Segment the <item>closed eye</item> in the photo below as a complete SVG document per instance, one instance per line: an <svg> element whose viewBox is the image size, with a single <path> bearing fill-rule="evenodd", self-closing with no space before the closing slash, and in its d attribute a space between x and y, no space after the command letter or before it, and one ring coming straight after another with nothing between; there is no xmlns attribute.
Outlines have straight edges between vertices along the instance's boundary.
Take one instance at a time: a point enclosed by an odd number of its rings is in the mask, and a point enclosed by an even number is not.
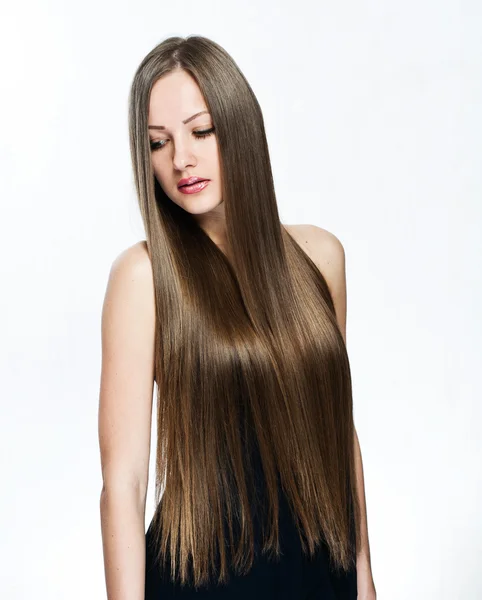
<svg viewBox="0 0 482 600"><path fill-rule="evenodd" d="M196 138L201 139L205 138L213 134L215 130L215 126L205 130L193 131L193 134ZM155 150L163 148L168 140L162 140L155 142L151 141L150 146L151 150Z"/></svg>

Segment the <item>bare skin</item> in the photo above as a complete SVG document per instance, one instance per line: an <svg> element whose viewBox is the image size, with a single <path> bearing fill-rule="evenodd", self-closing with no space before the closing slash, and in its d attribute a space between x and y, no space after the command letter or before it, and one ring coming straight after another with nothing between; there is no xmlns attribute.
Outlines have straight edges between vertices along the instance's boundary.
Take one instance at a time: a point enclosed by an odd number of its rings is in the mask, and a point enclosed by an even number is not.
<svg viewBox="0 0 482 600"><path fill-rule="evenodd" d="M193 215L200 225L217 245L226 248L226 235L222 189L221 173L217 141L215 133L200 137L212 128L213 123L206 104L198 86L194 79L184 71L175 71L158 80L152 88L149 107L149 133L151 141L154 145L151 156L154 174L162 188L172 201ZM194 194L183 194L177 188L178 180L194 176L210 179L210 183L202 192ZM182 122L194 116L199 115L186 123ZM164 126L163 131L151 128Z"/></svg>
<svg viewBox="0 0 482 600"><path fill-rule="evenodd" d="M144 599L145 553L144 538L145 508L148 479L154 374L154 342L155 310L152 268L145 241L140 241L122 252L113 262L106 291L102 316L102 366L99 408L99 429L103 482L101 509L106 581L109 599ZM199 133L211 129L212 122L200 90L191 76L181 70L167 75L153 85L149 109L149 126L162 126L166 129L149 129L151 143L159 145L152 153L152 163L155 176L168 197L193 215L218 247L228 255L220 166L215 132L202 138ZM339 326L346 343L346 295L345 256L342 244L333 234L315 225L283 225L315 263L325 277L333 297ZM361 454L357 435L355 431L359 494L362 510L362 545L357 564L358 600L376 600L376 595L371 572ZM202 192L190 195L181 193L177 186L179 179L195 176L210 179L210 183Z"/></svg>

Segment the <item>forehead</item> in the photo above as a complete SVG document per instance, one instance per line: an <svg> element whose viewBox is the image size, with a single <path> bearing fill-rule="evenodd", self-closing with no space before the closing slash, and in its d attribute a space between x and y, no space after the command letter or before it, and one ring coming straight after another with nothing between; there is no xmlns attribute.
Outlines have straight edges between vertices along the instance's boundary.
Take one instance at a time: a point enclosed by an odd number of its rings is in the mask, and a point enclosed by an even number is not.
<svg viewBox="0 0 482 600"><path fill-rule="evenodd" d="M198 85L194 78L184 70L168 73L155 82L151 91L149 103L149 124L162 124L167 126L178 124L184 119L190 116L197 111L207 110L207 107Z"/></svg>

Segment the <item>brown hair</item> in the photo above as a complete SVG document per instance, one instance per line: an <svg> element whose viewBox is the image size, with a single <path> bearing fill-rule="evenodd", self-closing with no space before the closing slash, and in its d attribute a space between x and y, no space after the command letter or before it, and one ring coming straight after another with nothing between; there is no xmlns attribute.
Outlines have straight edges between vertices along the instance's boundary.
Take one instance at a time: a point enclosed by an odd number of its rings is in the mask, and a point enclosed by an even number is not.
<svg viewBox="0 0 482 600"><path fill-rule="evenodd" d="M229 564L239 573L247 573L254 558L252 507L253 469L247 444L254 439L258 449L266 486L268 535L263 540L263 550L276 558L280 555L278 523L279 507L278 484L286 495L300 535L303 551L312 554L324 539L336 570L354 568L359 534L359 510L354 462L354 432L350 367L344 340L337 324L334 306L326 281L320 271L280 223L262 113L254 93L236 63L221 46L202 36L170 37L155 47L141 62L133 79L129 100L129 133L134 178L153 271L156 306L155 378L157 386L156 510L153 521L159 565L169 558L172 578L187 583L191 572L196 587L208 582L219 560L218 583L227 581ZM153 175L148 132L148 112L151 87L160 77L175 69L184 69L197 81L216 129L221 171L224 201L228 243L232 257L230 261L191 216L168 198Z"/></svg>

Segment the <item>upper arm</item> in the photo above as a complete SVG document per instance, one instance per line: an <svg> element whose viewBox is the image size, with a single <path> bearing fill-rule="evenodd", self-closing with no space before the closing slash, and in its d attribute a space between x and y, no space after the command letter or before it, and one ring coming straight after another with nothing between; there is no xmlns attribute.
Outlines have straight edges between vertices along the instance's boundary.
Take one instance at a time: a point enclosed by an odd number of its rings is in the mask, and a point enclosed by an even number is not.
<svg viewBox="0 0 482 600"><path fill-rule="evenodd" d="M338 325L346 345L346 325L347 303L346 283L345 254L343 245L335 235L328 231L320 227L313 225L302 225L297 227L297 234L302 245L306 250L323 275L329 288L333 301Z"/></svg>
<svg viewBox="0 0 482 600"><path fill-rule="evenodd" d="M298 226L299 238L306 250L325 278L333 300L338 325L346 346L346 326L347 304L346 277L345 254L343 245L334 234L320 227L313 225ZM358 435L354 425L354 436L360 463L361 458Z"/></svg>
<svg viewBox="0 0 482 600"><path fill-rule="evenodd" d="M101 336L102 340L102 360L98 422L98 428L103 484L103 490L125 486L132 486L145 496L147 490L154 374L155 305L152 269L145 242L139 242L121 253L113 262L109 275L102 312Z"/></svg>

